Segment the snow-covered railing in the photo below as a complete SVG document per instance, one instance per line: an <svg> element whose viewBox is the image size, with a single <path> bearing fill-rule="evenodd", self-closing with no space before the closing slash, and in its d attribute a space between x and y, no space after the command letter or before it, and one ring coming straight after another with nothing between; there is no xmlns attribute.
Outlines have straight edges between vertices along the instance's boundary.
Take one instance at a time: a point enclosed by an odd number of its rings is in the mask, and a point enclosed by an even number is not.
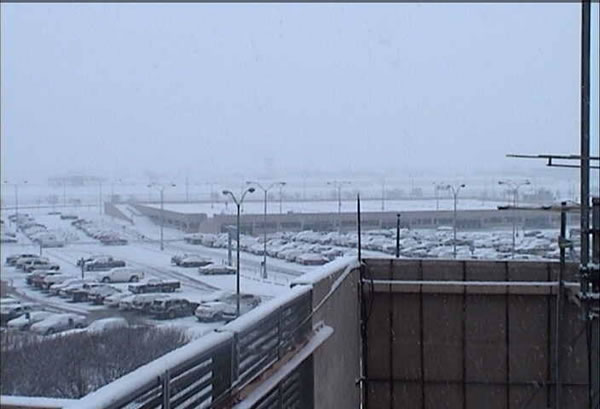
<svg viewBox="0 0 600 409"><path fill-rule="evenodd" d="M229 400L233 394L258 377L297 344L307 338L312 329L312 287L308 285L299 285L283 296L274 299L258 307L218 330L165 355L84 397L65 409L148 409L153 408L174 409L209 408L216 407Z"/></svg>
<svg viewBox="0 0 600 409"><path fill-rule="evenodd" d="M310 316L312 309L311 286L300 286L292 290L289 295L284 296L271 305L265 305L265 309L257 308L245 316L225 326L217 331L230 332L235 336L235 360L233 364L234 376L236 386L240 388L250 382L279 359L312 330Z"/></svg>

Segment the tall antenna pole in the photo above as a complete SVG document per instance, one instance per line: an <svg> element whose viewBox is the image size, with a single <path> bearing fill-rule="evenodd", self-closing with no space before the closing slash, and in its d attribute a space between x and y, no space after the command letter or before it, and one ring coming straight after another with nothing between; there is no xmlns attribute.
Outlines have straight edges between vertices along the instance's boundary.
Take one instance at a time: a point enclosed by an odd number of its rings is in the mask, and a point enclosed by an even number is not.
<svg viewBox="0 0 600 409"><path fill-rule="evenodd" d="M589 193L590 171L590 148L589 131L590 109L590 26L591 4L590 0L582 0L582 12L581 65L581 154L580 175L581 183L580 187L581 207L580 218L581 216L581 255L580 257L581 265L585 267L589 262ZM588 289L582 287L585 292Z"/></svg>

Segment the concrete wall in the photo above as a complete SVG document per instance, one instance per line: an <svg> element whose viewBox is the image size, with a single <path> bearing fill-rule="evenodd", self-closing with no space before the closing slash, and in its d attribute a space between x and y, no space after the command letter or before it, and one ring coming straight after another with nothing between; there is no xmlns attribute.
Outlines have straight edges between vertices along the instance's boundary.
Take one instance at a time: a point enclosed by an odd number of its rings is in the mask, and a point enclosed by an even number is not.
<svg viewBox="0 0 600 409"><path fill-rule="evenodd" d="M463 281L516 281L520 285L513 287L451 284L421 285L408 284L367 286L366 295L371 312L367 327L367 408L546 408L555 407L555 328L556 287L531 286L531 282L549 282L557 279L558 263L372 259L366 261L372 280ZM578 319L579 308L564 296L561 326L560 370L562 382L561 408L583 408L587 403L587 351L582 321ZM573 279L578 266L568 264L565 275Z"/></svg>
<svg viewBox="0 0 600 409"><path fill-rule="evenodd" d="M265 228L268 232L283 231L299 231L303 230L330 231L338 230L347 231L356 231L356 212L348 213L301 213L269 214L265 227L262 214L243 214L241 218L242 231L249 234L262 234ZM225 231L224 226L236 224L236 215L215 215L211 217L203 213L197 214L181 213L164 210L166 224L177 227L188 232L219 233ZM513 215L511 211L489 210L458 210L457 215L457 227L462 230L474 230L498 227L505 227L512 226ZM408 211L402 212L401 225L405 227L418 228L434 228L452 225L453 217L453 211L443 210L439 211ZM531 229L536 228L558 226L560 222L559 215L553 212L541 211L515 211L516 225ZM397 212L363 212L361 216L363 229L395 228ZM160 209L135 203L136 208L142 213L153 218L159 223L160 217Z"/></svg>
<svg viewBox="0 0 600 409"><path fill-rule="evenodd" d="M330 274L325 274L315 280L307 278L305 282L313 284L313 309L318 308L313 317L313 324L321 322L333 328L334 332L328 340L313 353L314 377L314 409L343 408L358 408L360 404L360 392L356 382L360 375L360 310L358 293L359 289L359 270L346 263L339 263L339 268L332 270ZM303 282L302 278L295 282Z"/></svg>
<svg viewBox="0 0 600 409"><path fill-rule="evenodd" d="M109 202L104 202L104 213L107 215L121 219L129 222L133 224L133 222L131 218L126 215L118 208L113 204Z"/></svg>

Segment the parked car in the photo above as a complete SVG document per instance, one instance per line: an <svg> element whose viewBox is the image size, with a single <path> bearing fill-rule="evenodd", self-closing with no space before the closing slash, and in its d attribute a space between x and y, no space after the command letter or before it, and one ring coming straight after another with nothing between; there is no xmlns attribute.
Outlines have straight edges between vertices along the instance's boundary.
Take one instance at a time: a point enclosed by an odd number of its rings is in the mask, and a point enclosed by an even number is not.
<svg viewBox="0 0 600 409"><path fill-rule="evenodd" d="M75 328L85 328L85 317L77 314L66 313L64 314L55 314L41 321L31 325L30 330L41 335L48 335Z"/></svg>
<svg viewBox="0 0 600 409"><path fill-rule="evenodd" d="M28 272L32 272L35 270L41 270L39 269L57 271L61 269L59 264L47 261L47 260L38 259L36 260L31 260L30 262L26 263L24 267L23 266L24 271Z"/></svg>
<svg viewBox="0 0 600 409"><path fill-rule="evenodd" d="M144 293L169 292L173 292L181 287L181 283L176 280L167 280L151 279L147 281L142 283L130 284L128 287L129 291L135 294Z"/></svg>
<svg viewBox="0 0 600 409"><path fill-rule="evenodd" d="M0 323L4 324L11 320L31 311L35 308L35 305L28 303L22 303L18 304L10 305L0 307Z"/></svg>
<svg viewBox="0 0 600 409"><path fill-rule="evenodd" d="M80 268L82 264L94 261L94 260L104 258L110 258L110 256L102 254L97 254L99 255L93 255L89 257L85 258L81 258L76 261L76 265Z"/></svg>
<svg viewBox="0 0 600 409"><path fill-rule="evenodd" d="M43 260L49 263L49 259L44 257L36 256L34 257L28 257L20 258L16 261L15 265L16 269L20 270L24 270L28 263L37 260Z"/></svg>
<svg viewBox="0 0 600 409"><path fill-rule="evenodd" d="M53 275L47 275L43 278L39 284L40 288L44 290L48 290L49 288L55 284L60 284L65 281L73 278L69 275L59 274L55 274Z"/></svg>
<svg viewBox="0 0 600 409"><path fill-rule="evenodd" d="M134 295L131 302L131 309L132 309L138 312L145 313L149 312L150 308L154 301L158 299L162 299L166 297L165 295L158 293L154 293L150 294L144 294Z"/></svg>
<svg viewBox="0 0 600 409"><path fill-rule="evenodd" d="M222 264L210 264L205 266L197 268L200 274L211 275L223 275L236 274L236 270L234 267Z"/></svg>
<svg viewBox="0 0 600 409"><path fill-rule="evenodd" d="M110 282L137 282L144 278L145 274L144 272L138 269L130 267L122 267L118 268L114 268L107 272L99 274L97 275L98 281L107 283Z"/></svg>
<svg viewBox="0 0 600 409"><path fill-rule="evenodd" d="M182 298L161 298L154 300L150 308L150 313L155 317L160 319L163 318L168 318L172 319L179 316L188 316L193 314L199 303L194 303Z"/></svg>
<svg viewBox="0 0 600 409"><path fill-rule="evenodd" d="M22 253L20 254L15 254L11 255L6 258L6 264L12 266L16 265L17 261L20 259L26 259L39 258L39 255L26 253Z"/></svg>
<svg viewBox="0 0 600 409"><path fill-rule="evenodd" d="M34 272L33 272L26 277L26 282L28 285L39 286L45 277L51 275L56 275L60 274L60 272L53 270L38 270Z"/></svg>
<svg viewBox="0 0 600 409"><path fill-rule="evenodd" d="M46 311L31 311L27 312L19 317L11 320L6 324L9 329L20 330L26 330L32 325L45 319L53 315L54 313Z"/></svg>
<svg viewBox="0 0 600 409"><path fill-rule="evenodd" d="M112 286L108 285L100 285L90 290L87 296L88 300L94 304L99 304L97 305L103 304L105 298L109 296L113 295L117 293L121 293L122 291Z"/></svg>
<svg viewBox="0 0 600 409"><path fill-rule="evenodd" d="M179 253L181 254L177 254L171 257L171 263L177 265L185 258L194 256L193 254L183 253Z"/></svg>
<svg viewBox="0 0 600 409"><path fill-rule="evenodd" d="M126 265L125 261L115 259L112 257L101 257L103 258L98 258L91 261L85 263L84 269L87 271L106 271L118 267L125 267Z"/></svg>
<svg viewBox="0 0 600 409"><path fill-rule="evenodd" d="M98 283L92 279L82 279L75 282L65 287L60 289L58 295L63 298L73 298L73 293L80 290L84 288L84 285Z"/></svg>
<svg viewBox="0 0 600 409"><path fill-rule="evenodd" d="M108 307L115 308L119 307L120 302L124 299L132 296L132 294L128 292L121 292L119 293L115 293L104 298L103 304L107 306Z"/></svg>
<svg viewBox="0 0 600 409"><path fill-rule="evenodd" d="M212 321L231 320L236 318L237 314L237 300L235 295L231 295L218 300L205 302L204 302L199 305L194 312L194 314L199 321ZM259 305L261 301L259 297L249 294L240 294L240 314L244 314Z"/></svg>
<svg viewBox="0 0 600 409"><path fill-rule="evenodd" d="M86 329L87 332L92 333L100 333L107 330L113 329L124 328L128 326L128 322L124 318L118 317L114 317L110 318L106 318L93 321Z"/></svg>
<svg viewBox="0 0 600 409"><path fill-rule="evenodd" d="M189 256L182 259L181 260L178 265L181 267L200 267L208 265L212 263L211 259L206 258L198 256Z"/></svg>
<svg viewBox="0 0 600 409"><path fill-rule="evenodd" d="M72 285L78 284L83 282L83 280L78 278L70 278L60 283L56 283L52 285L49 289L50 294L55 295L60 295L61 290L62 290Z"/></svg>
<svg viewBox="0 0 600 409"><path fill-rule="evenodd" d="M71 291L71 297L73 302L79 302L88 301L90 292L92 291L92 289L103 284L95 282L90 283L86 283L79 288L75 289Z"/></svg>

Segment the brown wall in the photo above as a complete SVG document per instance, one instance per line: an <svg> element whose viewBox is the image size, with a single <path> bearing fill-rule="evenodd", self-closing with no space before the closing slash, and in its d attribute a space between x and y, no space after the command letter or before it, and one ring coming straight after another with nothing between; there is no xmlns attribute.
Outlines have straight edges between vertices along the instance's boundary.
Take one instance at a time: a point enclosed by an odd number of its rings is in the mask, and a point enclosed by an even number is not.
<svg viewBox="0 0 600 409"><path fill-rule="evenodd" d="M554 367L556 289L551 287L491 287L452 285L430 286L385 284L365 287L365 298L372 304L367 337L367 367L368 391L367 408L547 408L554 407L555 376ZM532 281L551 281L557 278L558 263L371 259L366 261L371 278L383 280ZM582 321L578 319L579 308L564 297L561 330L560 368L562 383L561 408L583 408L587 403L587 352ZM576 265L567 265L566 275L572 279L576 270Z"/></svg>

